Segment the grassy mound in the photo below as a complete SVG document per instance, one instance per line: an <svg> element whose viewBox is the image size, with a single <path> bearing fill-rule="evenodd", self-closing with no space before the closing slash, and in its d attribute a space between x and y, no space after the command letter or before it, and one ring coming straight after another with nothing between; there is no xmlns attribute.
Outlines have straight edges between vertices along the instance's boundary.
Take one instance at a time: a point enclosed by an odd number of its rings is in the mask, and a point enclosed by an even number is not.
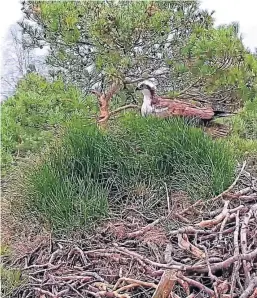
<svg viewBox="0 0 257 298"><path fill-rule="evenodd" d="M222 143L214 142L200 130L189 126L181 119L166 120L136 117L130 114L118 122L112 130L102 131L93 125L72 124L69 128L61 146L46 157L40 165L31 170L27 177L27 201L30 209L55 229L67 229L70 225L74 228L82 226L107 214L109 205L115 205L120 206L127 202L142 200L144 208L154 210L166 196L166 185L169 191L185 191L192 199L207 198L221 192L232 182L234 170L234 162L229 149Z"/></svg>

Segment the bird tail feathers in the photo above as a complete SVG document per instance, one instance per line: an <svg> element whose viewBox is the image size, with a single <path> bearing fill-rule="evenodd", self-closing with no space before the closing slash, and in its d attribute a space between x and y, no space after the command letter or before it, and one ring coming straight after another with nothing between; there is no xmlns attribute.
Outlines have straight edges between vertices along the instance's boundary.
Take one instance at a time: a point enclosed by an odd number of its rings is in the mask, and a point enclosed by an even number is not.
<svg viewBox="0 0 257 298"><path fill-rule="evenodd" d="M220 117L226 117L236 115L236 113L232 113L221 111L214 111L214 116L215 118Z"/></svg>

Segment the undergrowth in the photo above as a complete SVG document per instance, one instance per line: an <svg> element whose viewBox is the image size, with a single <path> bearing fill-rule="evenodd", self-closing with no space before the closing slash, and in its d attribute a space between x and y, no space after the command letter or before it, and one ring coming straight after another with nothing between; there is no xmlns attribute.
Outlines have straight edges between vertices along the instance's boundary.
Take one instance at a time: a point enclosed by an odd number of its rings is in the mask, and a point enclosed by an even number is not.
<svg viewBox="0 0 257 298"><path fill-rule="evenodd" d="M21 270L17 269L10 269L6 267L2 264L2 259L1 261L0 267L1 285L1 294L4 295L0 297L9 297L9 294L16 288L20 286L21 286L24 281ZM1 244L0 249L0 253L1 259L9 256L11 253L8 246Z"/></svg>
<svg viewBox="0 0 257 298"><path fill-rule="evenodd" d="M95 113L96 104L95 104L92 96L85 97L82 92L72 86L65 86L61 79L53 82L48 82L45 78L33 73L28 75L20 81L17 89L15 95L11 97L6 101L1 104L1 163L2 175L9 170L11 166L21 159L35 153L42 152L45 147L52 139L57 137L61 127L65 125L66 121L75 117L79 117L82 119Z"/></svg>
<svg viewBox="0 0 257 298"><path fill-rule="evenodd" d="M68 129L61 146L53 151L45 157L41 164L30 169L26 177L27 197L27 203L29 210L55 229L59 230L80 227L93 222L103 216L107 215L109 206L119 208L128 201L143 200L144 208L154 210L166 196L165 184L169 191L185 191L194 200L201 198L205 199L221 192L231 183L234 173L234 160L230 151L224 143L214 142L199 129L189 126L181 119L174 118L167 121L153 118L146 119L129 114L120 120L109 130L101 130L91 124L81 126L81 121L72 123Z"/></svg>
<svg viewBox="0 0 257 298"><path fill-rule="evenodd" d="M228 144L230 145L234 152L239 158L243 158L250 157L257 154L257 96L254 100L246 102L242 110L238 112L239 113L235 116L227 119L226 118L224 122L229 124L232 129L231 135L227 139Z"/></svg>
<svg viewBox="0 0 257 298"><path fill-rule="evenodd" d="M239 137L246 139L257 140L257 96L254 100L246 102L244 107L240 113L235 117L232 119L233 127L233 132L237 134L238 134Z"/></svg>
<svg viewBox="0 0 257 298"><path fill-rule="evenodd" d="M2 265L0 265L1 285L1 292L4 298L5 297L11 297L9 296L13 291L13 290L17 288L22 285L23 281L24 282L26 281L22 279L22 274L21 270L17 269L10 269L6 268Z"/></svg>

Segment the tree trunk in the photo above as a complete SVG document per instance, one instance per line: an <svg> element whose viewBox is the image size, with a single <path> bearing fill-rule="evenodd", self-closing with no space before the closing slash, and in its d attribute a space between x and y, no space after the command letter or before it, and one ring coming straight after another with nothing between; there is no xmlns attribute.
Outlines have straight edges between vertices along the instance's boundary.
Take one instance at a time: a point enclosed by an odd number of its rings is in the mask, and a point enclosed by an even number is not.
<svg viewBox="0 0 257 298"><path fill-rule="evenodd" d="M100 94L95 92L95 94L97 94L99 98L99 104L100 110L99 119L99 123L106 122L109 118L110 117L109 102L110 100L117 91L119 90L120 86L117 82L113 83L107 93Z"/></svg>

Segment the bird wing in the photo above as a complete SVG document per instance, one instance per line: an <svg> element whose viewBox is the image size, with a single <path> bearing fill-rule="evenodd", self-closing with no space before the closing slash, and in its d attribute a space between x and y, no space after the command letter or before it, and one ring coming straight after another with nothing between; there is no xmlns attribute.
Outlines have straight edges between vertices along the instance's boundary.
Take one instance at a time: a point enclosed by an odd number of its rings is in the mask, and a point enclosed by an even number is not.
<svg viewBox="0 0 257 298"><path fill-rule="evenodd" d="M212 108L201 108L196 106L192 104L177 100L171 100L163 98L158 97L154 102L153 105L153 110L156 115L162 117L166 117L175 115L189 117L196 117L201 119L208 120L212 119L214 115L214 112Z"/></svg>

